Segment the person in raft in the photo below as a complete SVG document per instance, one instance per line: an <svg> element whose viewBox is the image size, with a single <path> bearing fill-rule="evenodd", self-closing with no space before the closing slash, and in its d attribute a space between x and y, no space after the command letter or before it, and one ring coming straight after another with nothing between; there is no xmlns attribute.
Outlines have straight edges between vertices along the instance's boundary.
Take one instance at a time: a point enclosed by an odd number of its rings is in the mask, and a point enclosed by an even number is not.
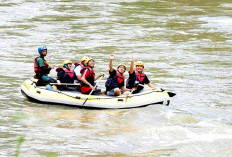
<svg viewBox="0 0 232 157"><path fill-rule="evenodd" d="M81 79L81 69L85 67L87 67L87 62L89 59L89 57L85 56L81 58L81 62L76 61L74 64L75 66L74 70L76 77L78 81L79 83Z"/></svg>
<svg viewBox="0 0 232 157"><path fill-rule="evenodd" d="M74 72L71 68L72 68L72 61L68 60L65 60L64 62L63 60L62 67L59 67L56 69L57 73L57 79L58 85L60 82L60 85L58 87L59 90L74 90L74 91L76 90L75 86L70 86L62 85L62 83L68 83L73 84L74 82L75 79L76 81L76 76Z"/></svg>
<svg viewBox="0 0 232 157"><path fill-rule="evenodd" d="M141 61L137 61L136 63L134 58L132 58L131 63L130 69L129 72L129 78L128 78L126 83L126 87L130 89L134 89L133 90L132 94L139 93L141 93L143 90L145 84L146 84L151 88L154 90L156 90L156 89L150 82L146 74L143 72L144 68L144 63ZM135 71L134 68L134 63L135 65Z"/></svg>
<svg viewBox="0 0 232 157"><path fill-rule="evenodd" d="M125 64L119 64L116 71L112 65L113 60L115 56L113 55L110 56L109 67L109 76L105 84L106 88L106 95L111 96L118 96L122 94L125 95L129 95L131 90L124 87L124 82L125 78L123 74L126 70L126 68Z"/></svg>
<svg viewBox="0 0 232 157"><path fill-rule="evenodd" d="M40 56L35 58L34 61L34 68L35 74L34 78L37 78L38 80L37 85L45 85L49 83L54 83L58 82L56 80L52 78L47 76L50 72L50 70L54 68L54 65L49 65L47 61L46 62L45 57L47 54L47 47L45 46L40 46L39 45L38 50Z"/></svg>
<svg viewBox="0 0 232 157"><path fill-rule="evenodd" d="M81 71L82 76L81 77L81 93L84 94L89 94L91 93L93 95L104 94L105 92L104 90L100 89L94 87L95 83L94 81L105 75L103 74L101 74L96 77L95 78L95 73L93 69L94 67L94 63L95 65L94 59L90 58L87 60L85 60L85 64L88 66L82 68Z"/></svg>

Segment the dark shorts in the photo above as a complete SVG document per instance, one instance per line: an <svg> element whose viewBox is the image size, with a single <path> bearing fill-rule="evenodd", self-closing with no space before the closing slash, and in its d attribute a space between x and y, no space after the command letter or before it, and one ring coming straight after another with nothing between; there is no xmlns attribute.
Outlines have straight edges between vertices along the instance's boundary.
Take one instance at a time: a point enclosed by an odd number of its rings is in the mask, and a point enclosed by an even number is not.
<svg viewBox="0 0 232 157"><path fill-rule="evenodd" d="M44 86L50 83L57 83L57 80L47 76L48 75L43 75L42 78L39 78L36 84L38 86Z"/></svg>
<svg viewBox="0 0 232 157"><path fill-rule="evenodd" d="M58 89L62 91L80 91L80 86L57 86Z"/></svg>
<svg viewBox="0 0 232 157"><path fill-rule="evenodd" d="M131 93L133 94L140 93L144 92L144 89L139 89L141 90L136 90Z"/></svg>

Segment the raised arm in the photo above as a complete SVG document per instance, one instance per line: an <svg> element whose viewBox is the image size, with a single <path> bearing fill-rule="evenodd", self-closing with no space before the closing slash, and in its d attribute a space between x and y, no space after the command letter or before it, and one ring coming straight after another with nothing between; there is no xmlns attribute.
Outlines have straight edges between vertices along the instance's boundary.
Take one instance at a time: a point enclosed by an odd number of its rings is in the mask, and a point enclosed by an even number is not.
<svg viewBox="0 0 232 157"><path fill-rule="evenodd" d="M135 60L133 56L132 58L130 68L129 73L132 74L134 70L134 66Z"/></svg>
<svg viewBox="0 0 232 157"><path fill-rule="evenodd" d="M112 73L113 69L112 63L115 56L116 55L111 54L109 64L109 69Z"/></svg>

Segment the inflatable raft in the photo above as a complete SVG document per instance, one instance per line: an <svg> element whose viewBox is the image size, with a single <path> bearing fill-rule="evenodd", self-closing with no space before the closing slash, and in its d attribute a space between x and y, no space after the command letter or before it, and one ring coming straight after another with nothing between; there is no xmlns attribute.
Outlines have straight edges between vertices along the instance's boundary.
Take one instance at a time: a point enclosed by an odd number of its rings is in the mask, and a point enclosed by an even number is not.
<svg viewBox="0 0 232 157"><path fill-rule="evenodd" d="M119 96L94 95L84 95L79 92L73 91L62 91L54 90L54 91L45 89L45 86L36 86L36 80L32 79L26 79L21 86L21 92L27 96L29 100L36 101L43 103L61 104L66 105L82 107L95 108L121 109L126 108L130 108L141 107L150 105L159 104L169 105L170 102L170 98L176 94L173 93L164 91L160 92L150 90L146 90L142 93L132 94L128 96L123 95ZM84 106L82 106L84 102L85 102Z"/></svg>

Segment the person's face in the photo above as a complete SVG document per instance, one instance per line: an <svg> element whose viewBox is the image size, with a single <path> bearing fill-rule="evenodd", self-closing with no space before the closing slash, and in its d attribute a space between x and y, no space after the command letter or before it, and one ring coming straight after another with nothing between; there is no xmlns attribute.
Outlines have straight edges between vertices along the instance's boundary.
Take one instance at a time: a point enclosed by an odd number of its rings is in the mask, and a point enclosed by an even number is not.
<svg viewBox="0 0 232 157"><path fill-rule="evenodd" d="M125 67L121 65L121 66L118 67L118 70L122 75L125 71Z"/></svg>
<svg viewBox="0 0 232 157"><path fill-rule="evenodd" d="M83 62L81 62L86 68L87 65L84 60Z"/></svg>
<svg viewBox="0 0 232 157"><path fill-rule="evenodd" d="M70 62L68 65L68 69L71 69L72 65Z"/></svg>
<svg viewBox="0 0 232 157"><path fill-rule="evenodd" d="M136 67L136 71L141 72L142 72L144 67L141 65L137 65Z"/></svg>
<svg viewBox="0 0 232 157"><path fill-rule="evenodd" d="M92 68L94 67L94 60L90 60L88 63L88 66Z"/></svg>
<svg viewBox="0 0 232 157"><path fill-rule="evenodd" d="M42 55L45 56L47 55L47 50L42 50Z"/></svg>

